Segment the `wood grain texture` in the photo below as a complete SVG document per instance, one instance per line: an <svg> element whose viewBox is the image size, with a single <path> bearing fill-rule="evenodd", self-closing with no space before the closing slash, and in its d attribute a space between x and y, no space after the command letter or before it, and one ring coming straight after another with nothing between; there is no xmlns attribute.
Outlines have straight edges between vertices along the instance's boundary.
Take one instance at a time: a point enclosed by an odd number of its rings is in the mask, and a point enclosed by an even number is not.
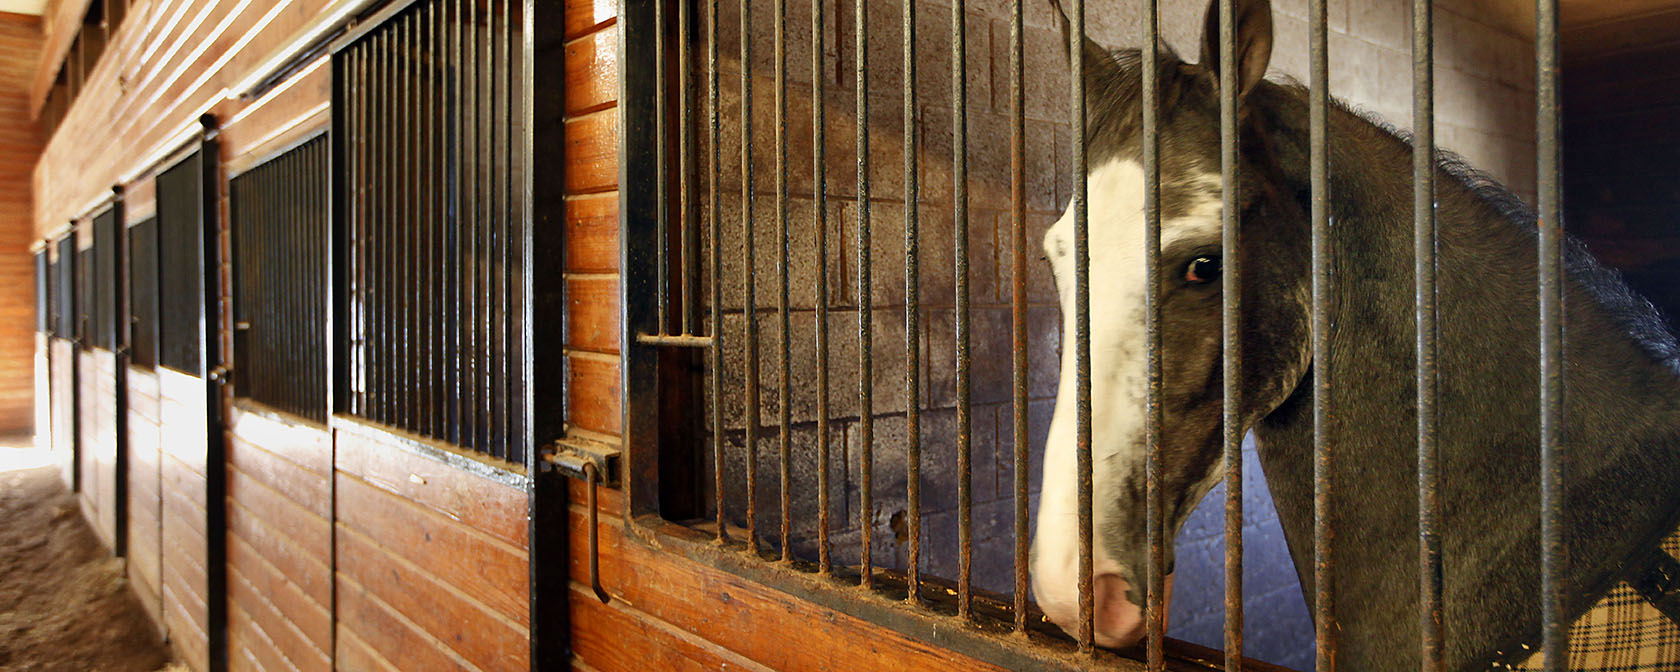
<svg viewBox="0 0 1680 672"><path fill-rule="evenodd" d="M606 109L615 105L618 92L616 73L618 69L618 31L616 25L601 28L567 43L564 52L565 79L564 90L566 116L573 116Z"/></svg>
<svg viewBox="0 0 1680 672"><path fill-rule="evenodd" d="M619 206L616 192L577 196L567 200L565 209L566 235L566 271L574 273L617 273L619 266Z"/></svg>
<svg viewBox="0 0 1680 672"><path fill-rule="evenodd" d="M231 567L228 574L228 600L251 618L247 623L235 623L233 618L229 619L230 634L242 628L255 629L288 663L288 667L299 670L331 670L331 660L319 644L308 636L270 600L264 592L237 567Z"/></svg>
<svg viewBox="0 0 1680 672"><path fill-rule="evenodd" d="M527 497L523 490L510 487L458 469L399 447L387 445L351 432L338 432L338 471L408 502L430 509L464 526L487 534L522 550L527 546L528 528L526 517Z"/></svg>
<svg viewBox="0 0 1680 672"><path fill-rule="evenodd" d="M588 587L574 583L569 596L570 619L572 624L572 647L576 656L594 669L606 672L636 672L655 669L660 670L701 672L726 669L759 670L769 669L735 653L640 612L618 600L603 605Z"/></svg>
<svg viewBox="0 0 1680 672"><path fill-rule="evenodd" d="M435 638L428 635L381 602L353 580L341 576L338 580L338 616L341 633L348 631L356 639L365 644L367 649L398 669L420 671L472 669L469 663L455 655ZM341 634L340 641L348 639Z"/></svg>
<svg viewBox="0 0 1680 672"><path fill-rule="evenodd" d="M608 26L616 21L617 3L612 0L565 0L563 11L565 25L564 34L567 39L575 39Z"/></svg>
<svg viewBox="0 0 1680 672"><path fill-rule="evenodd" d="M567 194L584 194L611 191L617 189L618 116L608 110L586 114L566 121L565 140L565 189Z"/></svg>
<svg viewBox="0 0 1680 672"><path fill-rule="evenodd" d="M568 420L571 425L589 431L616 436L621 434L622 418L621 414L619 362L614 358L608 358L574 355L568 357Z"/></svg>
<svg viewBox="0 0 1680 672"><path fill-rule="evenodd" d="M522 551L419 506L405 501L354 477L341 474L338 478L338 520L341 525L374 540L388 553L405 561L435 578L447 580L464 594L522 626L528 622L527 565ZM363 569L350 565L341 565L339 574L355 579Z"/></svg>
<svg viewBox="0 0 1680 672"><path fill-rule="evenodd" d="M710 568L625 538L620 518L602 515L600 522L601 581L607 590L649 619L657 619L775 670L903 669L964 671L996 669L984 663L927 644L839 612L835 612L716 569ZM582 544L572 544L571 577L587 576L587 551ZM575 508L571 515L572 539L585 539L587 521L584 512Z"/></svg>
<svg viewBox="0 0 1680 672"><path fill-rule="evenodd" d="M340 562L367 592L446 645L455 653L484 670L529 668L529 647L524 625L514 623L454 588L449 580L436 578L381 548L365 535L342 528L338 537Z"/></svg>
<svg viewBox="0 0 1680 672"><path fill-rule="evenodd" d="M569 348L609 354L619 354L620 316L620 284L617 276L601 275L602 276L570 277L566 281L567 319L567 343Z"/></svg>

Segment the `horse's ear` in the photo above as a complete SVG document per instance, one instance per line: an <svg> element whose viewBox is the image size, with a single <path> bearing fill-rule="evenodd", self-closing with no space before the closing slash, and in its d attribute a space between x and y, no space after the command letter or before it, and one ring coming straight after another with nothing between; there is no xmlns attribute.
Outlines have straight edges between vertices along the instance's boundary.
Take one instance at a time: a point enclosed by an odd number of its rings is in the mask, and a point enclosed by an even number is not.
<svg viewBox="0 0 1680 672"><path fill-rule="evenodd" d="M1246 95L1264 76L1268 66L1273 46L1273 20L1270 0L1233 0L1236 19L1236 48L1235 61L1237 65L1238 97ZM1205 18L1205 30L1201 53L1201 64L1217 77L1220 70L1220 0L1211 0Z"/></svg>
<svg viewBox="0 0 1680 672"><path fill-rule="evenodd" d="M1084 79L1088 88L1095 82L1100 82L1119 76L1119 67L1110 53L1086 35L1082 44ZM1059 0L1048 0L1060 19L1063 46L1069 43L1071 30L1070 21ZM1071 64L1072 53L1064 51L1067 60Z"/></svg>

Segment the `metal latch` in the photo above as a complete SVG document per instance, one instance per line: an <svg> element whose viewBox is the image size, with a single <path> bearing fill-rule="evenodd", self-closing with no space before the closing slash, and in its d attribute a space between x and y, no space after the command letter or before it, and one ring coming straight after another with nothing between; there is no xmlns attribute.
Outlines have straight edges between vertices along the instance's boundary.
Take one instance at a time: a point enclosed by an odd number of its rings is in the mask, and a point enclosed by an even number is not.
<svg viewBox="0 0 1680 672"><path fill-rule="evenodd" d="M620 471L620 450L604 444L565 440L550 445L544 452L544 462L555 470L569 477L586 481L588 518L587 527L589 585L602 603L609 603L610 595L600 584L597 491L599 485L617 485Z"/></svg>
<svg viewBox="0 0 1680 672"><path fill-rule="evenodd" d="M620 449L606 444L570 439L555 442L544 451L545 463L567 477L583 480L589 480L584 468L593 465L599 484L616 488L620 475Z"/></svg>

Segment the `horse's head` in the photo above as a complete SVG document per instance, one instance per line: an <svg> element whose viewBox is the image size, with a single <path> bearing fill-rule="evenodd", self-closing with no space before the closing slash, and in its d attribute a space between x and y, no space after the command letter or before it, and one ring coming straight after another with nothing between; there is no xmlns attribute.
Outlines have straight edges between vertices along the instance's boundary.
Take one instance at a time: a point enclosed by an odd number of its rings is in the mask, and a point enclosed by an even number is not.
<svg viewBox="0 0 1680 672"><path fill-rule="evenodd" d="M1112 54L1088 42L1084 48L1087 113L1091 386L1096 640L1103 646L1127 646L1142 637L1146 552L1145 481L1146 379L1144 236L1140 56L1135 51ZM1161 207L1160 293L1163 372L1161 399L1164 419L1160 440L1168 573L1172 567L1172 539L1191 510L1222 476L1221 261L1234 252L1221 249L1217 2L1209 8L1200 66L1163 53L1158 71ZM1245 429L1283 403L1309 366L1308 327L1307 227L1298 193L1280 184L1277 154L1263 121L1278 111L1258 109L1276 95L1252 95L1272 85L1262 81L1271 53L1271 8L1267 0L1236 0L1240 145L1244 354L1242 414ZM1070 633L1077 632L1079 568L1077 535L1074 226L1072 208L1047 234L1043 245L1054 269L1064 320L1062 375L1047 444L1032 566L1034 592L1046 615Z"/></svg>

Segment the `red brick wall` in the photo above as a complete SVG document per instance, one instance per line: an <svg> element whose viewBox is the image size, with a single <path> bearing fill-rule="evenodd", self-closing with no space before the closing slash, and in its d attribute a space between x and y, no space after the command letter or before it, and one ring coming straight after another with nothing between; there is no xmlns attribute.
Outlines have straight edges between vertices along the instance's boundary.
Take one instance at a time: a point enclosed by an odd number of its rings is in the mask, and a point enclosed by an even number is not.
<svg viewBox="0 0 1680 672"><path fill-rule="evenodd" d="M27 108L27 91L43 43L38 18L0 13L0 433L27 433L33 425L34 347L34 284L29 246L32 238L31 172L41 150L42 141Z"/></svg>

